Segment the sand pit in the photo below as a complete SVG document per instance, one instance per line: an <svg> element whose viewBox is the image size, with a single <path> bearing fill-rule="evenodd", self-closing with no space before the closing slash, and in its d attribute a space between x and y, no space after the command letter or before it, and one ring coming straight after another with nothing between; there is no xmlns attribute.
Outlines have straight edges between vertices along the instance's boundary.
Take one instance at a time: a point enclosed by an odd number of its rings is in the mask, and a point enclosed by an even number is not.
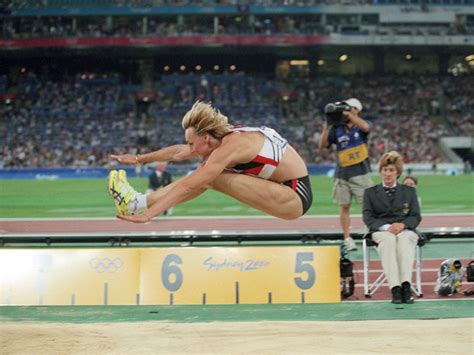
<svg viewBox="0 0 474 355"><path fill-rule="evenodd" d="M201 353L206 354L268 354L377 353L403 353L430 354L437 353L472 354L474 334L474 319L470 318L456 319L370 321L322 322L222 322L200 323L139 322L127 323L89 323L85 324L61 323L52 323L4 322L0 324L0 353L5 354L148 354L154 353L167 354Z"/></svg>

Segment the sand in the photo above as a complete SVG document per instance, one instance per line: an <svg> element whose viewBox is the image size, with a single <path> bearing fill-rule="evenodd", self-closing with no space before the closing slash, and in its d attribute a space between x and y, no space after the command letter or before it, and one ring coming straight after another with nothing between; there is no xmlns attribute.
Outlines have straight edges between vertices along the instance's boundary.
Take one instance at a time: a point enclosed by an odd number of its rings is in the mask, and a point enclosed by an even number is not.
<svg viewBox="0 0 474 355"><path fill-rule="evenodd" d="M0 323L0 354L177 354L308 354L355 354L381 353L452 354L473 354L474 318L457 319L373 321L273 322L268 321L254 322L171 323L167 322L99 323L78 324L72 323L52 323L4 322Z"/></svg>

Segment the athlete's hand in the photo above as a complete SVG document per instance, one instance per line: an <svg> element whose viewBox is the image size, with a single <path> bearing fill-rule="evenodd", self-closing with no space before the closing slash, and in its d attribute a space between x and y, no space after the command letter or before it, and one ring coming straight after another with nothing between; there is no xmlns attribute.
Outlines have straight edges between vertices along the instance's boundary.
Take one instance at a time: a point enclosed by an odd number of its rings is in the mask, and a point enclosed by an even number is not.
<svg viewBox="0 0 474 355"><path fill-rule="evenodd" d="M151 219L148 215L144 214L140 215L130 215L132 216L118 215L116 216L117 218L125 221L136 223L146 223L150 221Z"/></svg>
<svg viewBox="0 0 474 355"><path fill-rule="evenodd" d="M136 164L137 162L136 155L127 154L123 154L121 155L110 155L110 158L117 161L122 164Z"/></svg>

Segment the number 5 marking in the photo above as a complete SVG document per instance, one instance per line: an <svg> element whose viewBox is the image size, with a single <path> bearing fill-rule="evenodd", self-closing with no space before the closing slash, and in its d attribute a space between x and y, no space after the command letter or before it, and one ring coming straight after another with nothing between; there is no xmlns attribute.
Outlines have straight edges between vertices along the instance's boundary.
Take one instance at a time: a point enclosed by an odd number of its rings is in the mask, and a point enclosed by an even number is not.
<svg viewBox="0 0 474 355"><path fill-rule="evenodd" d="M303 272L307 273L307 278L303 279L300 277L295 277L294 280L297 286L302 289L306 290L311 288L314 284L316 276L315 271L313 267L309 262L313 261L313 253L306 252L296 253L295 273L303 273Z"/></svg>
<svg viewBox="0 0 474 355"><path fill-rule="evenodd" d="M182 264L182 260L179 256L174 254L171 254L166 256L164 260L163 260L161 272L162 282L164 286L168 291L173 292L177 291L182 285L183 279L183 275L181 270L175 265L170 265L173 263L178 264ZM174 282L170 282L170 276L175 274L175 278Z"/></svg>

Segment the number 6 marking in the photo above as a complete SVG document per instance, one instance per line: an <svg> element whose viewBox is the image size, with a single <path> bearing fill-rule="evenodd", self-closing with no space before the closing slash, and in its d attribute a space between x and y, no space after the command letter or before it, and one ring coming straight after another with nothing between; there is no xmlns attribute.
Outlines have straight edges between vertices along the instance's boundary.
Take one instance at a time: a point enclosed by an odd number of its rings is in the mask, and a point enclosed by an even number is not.
<svg viewBox="0 0 474 355"><path fill-rule="evenodd" d="M171 254L166 256L164 260L163 260L161 272L162 282L164 286L168 291L173 292L177 291L182 285L183 279L183 275L181 270L175 265L170 265L173 263L178 264L182 264L182 260L179 256L174 254ZM174 282L170 282L170 276L174 274L175 278Z"/></svg>
<svg viewBox="0 0 474 355"><path fill-rule="evenodd" d="M296 253L295 273L303 273L303 272L307 273L307 278L303 279L300 277L295 277L294 280L297 286L302 289L306 290L311 288L314 284L316 275L315 276L315 271L313 267L310 263L304 263L313 261L313 253L306 252Z"/></svg>

